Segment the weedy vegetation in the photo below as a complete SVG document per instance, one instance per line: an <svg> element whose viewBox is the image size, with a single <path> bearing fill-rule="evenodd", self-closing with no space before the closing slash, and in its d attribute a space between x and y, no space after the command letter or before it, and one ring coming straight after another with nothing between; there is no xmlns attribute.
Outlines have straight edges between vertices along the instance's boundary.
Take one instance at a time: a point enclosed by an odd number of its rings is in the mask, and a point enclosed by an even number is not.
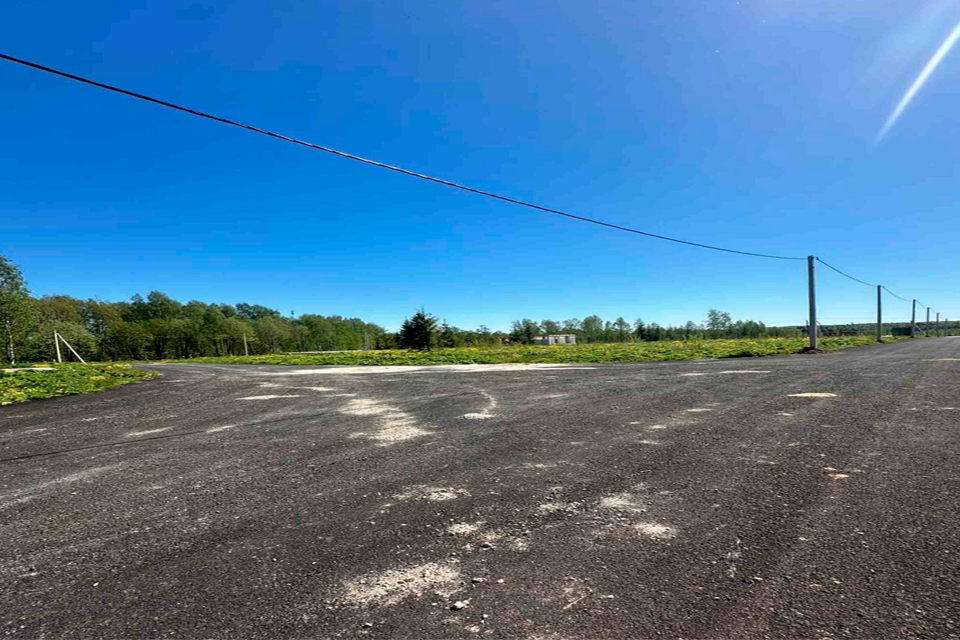
<svg viewBox="0 0 960 640"><path fill-rule="evenodd" d="M53 367L52 371L28 371L0 372L0 405L7 405L35 399L100 391L154 377L156 373L137 370L128 364L83 364L66 363L60 364L32 365L36 367Z"/></svg>
<svg viewBox="0 0 960 640"><path fill-rule="evenodd" d="M252 356L206 357L180 361L234 364L321 365L436 365L461 364L542 363L623 363L767 356L795 354L808 343L804 338L765 338L761 339L697 340L601 344L544 346L496 346L435 349L431 351L389 350L310 354L287 354ZM874 338L863 336L822 338L819 343L821 350L828 351L875 344Z"/></svg>

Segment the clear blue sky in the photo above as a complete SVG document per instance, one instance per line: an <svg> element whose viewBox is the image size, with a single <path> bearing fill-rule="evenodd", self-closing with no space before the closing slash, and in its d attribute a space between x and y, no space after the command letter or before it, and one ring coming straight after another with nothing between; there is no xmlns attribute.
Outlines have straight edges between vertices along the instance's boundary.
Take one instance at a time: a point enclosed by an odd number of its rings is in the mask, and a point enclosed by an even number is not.
<svg viewBox="0 0 960 640"><path fill-rule="evenodd" d="M437 2L113 2L5 2L0 29L0 51L214 113L429 174L660 234L752 251L822 258L840 268L960 319L957 194L960 141L960 47L947 54L879 145L874 139L908 88L960 20L957 3L862 0L583 2ZM702 321L711 306L770 324L801 324L806 314L805 263L764 260L695 249L617 232L473 196L194 118L0 61L0 251L21 265L34 292L120 300L156 288L179 300L262 303L285 312L356 315L392 328L419 306L459 326L505 328L513 318L638 317L664 324ZM868 321L875 317L875 292L820 268L820 309L823 322ZM888 296L885 301L893 319L908 319L910 307Z"/></svg>

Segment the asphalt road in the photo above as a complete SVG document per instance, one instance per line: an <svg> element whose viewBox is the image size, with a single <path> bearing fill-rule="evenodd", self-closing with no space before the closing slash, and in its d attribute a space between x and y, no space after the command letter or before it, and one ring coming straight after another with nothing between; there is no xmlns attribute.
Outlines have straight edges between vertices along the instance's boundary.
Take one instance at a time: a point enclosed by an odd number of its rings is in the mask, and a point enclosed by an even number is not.
<svg viewBox="0 0 960 640"><path fill-rule="evenodd" d="M945 338L863 348L815 356L655 364L358 369L167 364L146 367L165 374L156 380L94 395L62 398L0 408L0 634L25 638L478 637L541 638L956 638L960 633L960 339Z"/></svg>

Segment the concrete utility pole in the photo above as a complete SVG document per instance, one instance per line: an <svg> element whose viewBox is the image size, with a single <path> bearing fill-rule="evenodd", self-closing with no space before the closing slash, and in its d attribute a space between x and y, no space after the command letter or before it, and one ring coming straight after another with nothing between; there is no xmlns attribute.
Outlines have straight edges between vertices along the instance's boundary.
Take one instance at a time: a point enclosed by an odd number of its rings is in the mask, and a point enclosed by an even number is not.
<svg viewBox="0 0 960 640"><path fill-rule="evenodd" d="M249 356L247 337L245 333L243 335L243 340L245 352L245 356Z"/></svg>
<svg viewBox="0 0 960 640"><path fill-rule="evenodd" d="M925 331L925 335L929 335L930 313L930 309L928 306L926 309L926 318Z"/></svg>
<svg viewBox="0 0 960 640"><path fill-rule="evenodd" d="M62 358L60 346L59 341L59 337L57 331L54 331L54 339L56 348L57 362L62 364Z"/></svg>
<svg viewBox="0 0 960 640"><path fill-rule="evenodd" d="M910 337L913 338L915 337L916 329L916 306L917 302L915 298L912 303L912 314L910 332Z"/></svg>
<svg viewBox="0 0 960 640"><path fill-rule="evenodd" d="M815 273L815 257L811 255L808 258L808 283L809 305L809 325L808 329L809 337L809 345L811 349L817 349L818 344L817 333L816 296Z"/></svg>
<svg viewBox="0 0 960 640"><path fill-rule="evenodd" d="M70 350L73 354L81 363L86 364L85 360L79 355L69 342L66 341L61 335L57 334L57 336Z"/></svg>
<svg viewBox="0 0 960 640"><path fill-rule="evenodd" d="M940 338L940 314L938 311L936 314L936 326L935 335Z"/></svg>
<svg viewBox="0 0 960 640"><path fill-rule="evenodd" d="M877 285L877 330L876 338L877 342L881 342L883 333L882 326L882 285Z"/></svg>

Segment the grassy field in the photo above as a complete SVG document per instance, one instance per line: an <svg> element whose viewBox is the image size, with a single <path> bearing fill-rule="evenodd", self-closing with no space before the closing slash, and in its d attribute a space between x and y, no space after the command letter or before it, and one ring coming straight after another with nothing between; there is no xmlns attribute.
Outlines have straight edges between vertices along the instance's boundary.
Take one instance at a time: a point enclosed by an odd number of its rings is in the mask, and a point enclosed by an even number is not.
<svg viewBox="0 0 960 640"><path fill-rule="evenodd" d="M315 354L302 354L197 358L181 362L196 362L238 364L319 365L433 365L456 364L541 363L581 363L636 362L786 355L795 353L807 344L806 338L767 338L769 339L706 340L605 344L547 346L507 346L440 349L428 352L393 350ZM820 348L827 351L872 344L876 341L869 337L821 338Z"/></svg>
<svg viewBox="0 0 960 640"><path fill-rule="evenodd" d="M130 364L62 364L34 365L55 367L53 371L24 371L9 373L0 372L0 405L6 405L34 399L99 391L154 377L155 373L136 370Z"/></svg>

